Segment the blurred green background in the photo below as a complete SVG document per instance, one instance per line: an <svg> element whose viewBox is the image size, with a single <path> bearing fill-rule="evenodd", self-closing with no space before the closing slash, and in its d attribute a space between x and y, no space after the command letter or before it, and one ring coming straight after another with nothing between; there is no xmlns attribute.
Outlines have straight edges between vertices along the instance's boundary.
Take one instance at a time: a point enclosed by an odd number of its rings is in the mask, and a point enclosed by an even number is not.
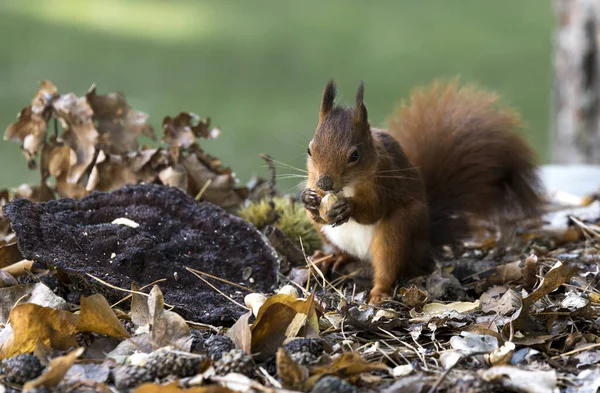
<svg viewBox="0 0 600 393"><path fill-rule="evenodd" d="M351 104L359 80L365 80L367 105L373 126L385 126L386 118L400 99L407 96L411 86L426 83L435 78L460 75L463 81L472 81L498 91L507 102L521 111L528 125L525 135L545 160L550 114L551 70L551 47L554 18L551 2L532 0L447 0L333 1L305 0L201 1L113 0L3 0L0 5L0 119L2 131L31 100L41 79L50 79L61 91L83 95L93 82L97 84L99 93L123 91L134 108L147 112L153 125L159 130L163 116L189 110L210 118L223 130L219 140L203 142L205 149L233 168L244 183L253 174L268 174L258 154L266 152L283 162L302 167L307 144L316 124L322 88L330 76L337 79L341 102ZM0 140L0 185L13 187L25 182L38 182L38 173L29 170L17 144ZM295 181L289 180L279 186L289 191ZM293 172L282 167L280 174Z"/></svg>

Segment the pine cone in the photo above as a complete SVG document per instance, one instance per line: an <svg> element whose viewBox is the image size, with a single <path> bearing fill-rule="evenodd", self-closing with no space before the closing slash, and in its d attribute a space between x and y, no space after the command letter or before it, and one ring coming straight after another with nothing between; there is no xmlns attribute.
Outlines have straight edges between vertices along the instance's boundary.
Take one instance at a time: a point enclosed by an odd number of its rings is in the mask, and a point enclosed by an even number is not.
<svg viewBox="0 0 600 393"><path fill-rule="evenodd" d="M196 329L191 329L192 341L191 348L190 352L195 353L207 353L207 348L205 335L206 333Z"/></svg>
<svg viewBox="0 0 600 393"><path fill-rule="evenodd" d="M308 366L318 361L318 360L323 354L325 350L325 343L322 339L316 338L297 338L286 343L283 347L286 351L292 360L304 366Z"/></svg>
<svg viewBox="0 0 600 393"><path fill-rule="evenodd" d="M137 386L143 383L152 381L154 379L153 376L146 368L134 365L126 365L118 368L114 374L114 378L115 386L118 390L126 390Z"/></svg>
<svg viewBox="0 0 600 393"><path fill-rule="evenodd" d="M123 326L130 335L133 335L136 329L136 326L132 321L124 319L120 319L120 321Z"/></svg>
<svg viewBox="0 0 600 393"><path fill-rule="evenodd" d="M92 345L92 343L96 340L97 336L93 333L89 332L78 332L75 337L78 345L86 348Z"/></svg>
<svg viewBox="0 0 600 393"><path fill-rule="evenodd" d="M236 349L231 350L231 351L223 353L221 358L213 364L215 371L217 375L225 375L231 373L239 373L251 377L254 375L255 367L255 363L252 357L246 354L242 350Z"/></svg>
<svg viewBox="0 0 600 393"><path fill-rule="evenodd" d="M228 352L235 349L235 345L229 337L221 335L214 335L208 339L205 344L207 349L207 353L213 361L219 360L225 352Z"/></svg>
<svg viewBox="0 0 600 393"><path fill-rule="evenodd" d="M21 385L30 380L37 378L42 374L44 367L40 362L37 357L31 354L22 354L4 360L1 364L2 374L6 375L6 380L7 382Z"/></svg>
<svg viewBox="0 0 600 393"><path fill-rule="evenodd" d="M207 357L183 353L174 351L168 348L161 348L151 353L148 357L144 366L148 371L152 375L156 378L162 379L168 376L173 376L181 378L189 377L198 374L203 363L208 361Z"/></svg>
<svg viewBox="0 0 600 393"><path fill-rule="evenodd" d="M325 376L318 381L314 386L310 392L311 393L329 393L333 392L338 393L359 393L358 388L344 380L334 376Z"/></svg>

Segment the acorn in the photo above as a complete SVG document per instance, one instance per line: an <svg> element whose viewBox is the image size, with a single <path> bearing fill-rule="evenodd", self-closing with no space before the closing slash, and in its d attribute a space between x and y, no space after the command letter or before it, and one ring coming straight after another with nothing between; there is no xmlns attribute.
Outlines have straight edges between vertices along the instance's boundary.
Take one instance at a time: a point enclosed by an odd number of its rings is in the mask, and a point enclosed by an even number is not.
<svg viewBox="0 0 600 393"><path fill-rule="evenodd" d="M339 197L332 193L328 193L322 198L319 209L319 213L321 217L325 222L329 222L330 219L327 215L327 213L331 208L339 199Z"/></svg>

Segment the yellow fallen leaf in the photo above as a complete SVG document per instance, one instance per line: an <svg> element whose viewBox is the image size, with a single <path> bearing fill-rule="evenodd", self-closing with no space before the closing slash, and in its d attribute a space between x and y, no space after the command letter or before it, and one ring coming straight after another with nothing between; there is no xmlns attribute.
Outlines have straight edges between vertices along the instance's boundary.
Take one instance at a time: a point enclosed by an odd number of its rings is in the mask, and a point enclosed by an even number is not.
<svg viewBox="0 0 600 393"><path fill-rule="evenodd" d="M189 393L234 393L236 392L227 388L216 385L211 386L193 387L186 389L179 386L178 382L173 382L165 385L161 385L152 383L146 383L141 385L134 390L133 393L182 393L180 392Z"/></svg>
<svg viewBox="0 0 600 393"><path fill-rule="evenodd" d="M475 302L455 302L447 304L435 303L430 303L423 306L422 313L417 313L414 309L409 312L413 320L428 320L432 317L437 317L446 315L454 312L459 313L465 313L479 310L481 307L480 301L476 300Z"/></svg>
<svg viewBox="0 0 600 393"><path fill-rule="evenodd" d="M284 294L277 294L268 299L261 307L255 321L251 327L252 337L252 342L251 347L252 353L258 353L260 357L274 355L285 340L288 338L299 336L306 336L307 331L312 336L319 331L318 319L316 314L313 294L306 300L301 299L297 300L292 296Z"/></svg>
<svg viewBox="0 0 600 393"><path fill-rule="evenodd" d="M311 375L304 387L310 390L319 379L324 375L334 375L344 379L353 380L357 378L360 374L377 370L387 370L388 368L385 364L378 362L374 362L370 363L365 360L356 352L346 352L334 360L332 365L319 366L310 370Z"/></svg>
<svg viewBox="0 0 600 393"><path fill-rule="evenodd" d="M81 347L70 352L66 355L54 358L50 363L46 372L37 378L26 383L23 387L25 391L39 387L45 387L49 389L55 388L62 380L77 358L84 352L84 348Z"/></svg>
<svg viewBox="0 0 600 393"><path fill-rule="evenodd" d="M88 297L82 297L80 301L81 309L77 329L80 331L95 332L93 333L103 334L114 337L129 337L129 334L120 322L104 297L100 294L96 294Z"/></svg>
<svg viewBox="0 0 600 393"><path fill-rule="evenodd" d="M11 337L4 343L0 349L0 358L6 358L24 353L33 352L38 342L39 341L56 349L67 349L76 345L75 334L77 331L77 323L78 317L70 312L39 306L35 304L27 303L16 306L10 314L9 321L12 331Z"/></svg>

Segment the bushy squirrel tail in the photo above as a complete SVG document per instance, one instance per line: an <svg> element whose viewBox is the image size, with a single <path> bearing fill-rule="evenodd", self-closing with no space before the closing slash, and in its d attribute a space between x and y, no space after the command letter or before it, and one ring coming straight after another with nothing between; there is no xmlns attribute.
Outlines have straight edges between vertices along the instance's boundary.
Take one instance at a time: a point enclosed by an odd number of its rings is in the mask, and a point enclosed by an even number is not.
<svg viewBox="0 0 600 393"><path fill-rule="evenodd" d="M497 95L470 85L461 87L456 79L445 83L435 82L431 85L414 91L408 104L402 102L390 120L389 131L399 142L412 164L420 170L426 189L430 215L430 239L433 246L452 244L464 238L471 232L472 219L497 220L509 217L515 219L540 216L541 208L541 183L538 176L534 153L517 132L523 125L518 113L500 103Z"/></svg>

